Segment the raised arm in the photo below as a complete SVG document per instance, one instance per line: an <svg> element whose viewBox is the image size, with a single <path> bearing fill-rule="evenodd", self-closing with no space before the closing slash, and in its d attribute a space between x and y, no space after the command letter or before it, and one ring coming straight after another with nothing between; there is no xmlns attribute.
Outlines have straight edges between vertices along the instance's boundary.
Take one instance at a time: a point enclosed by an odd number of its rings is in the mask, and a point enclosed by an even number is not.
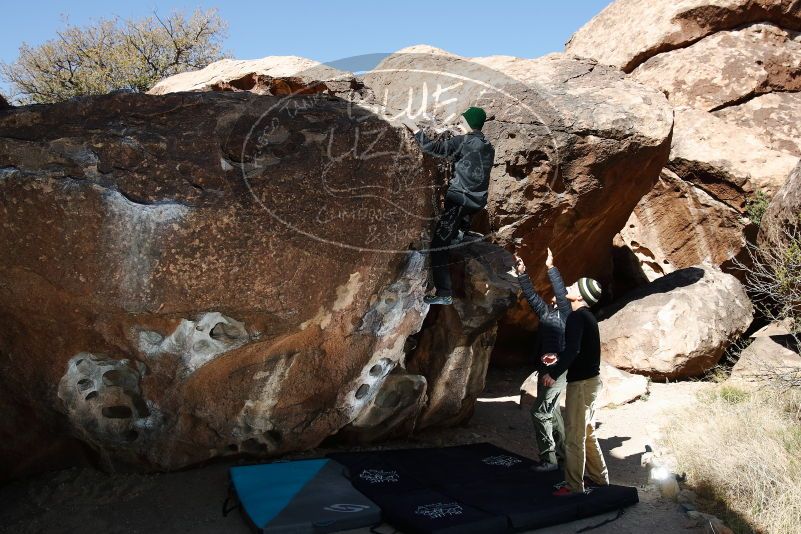
<svg viewBox="0 0 801 534"><path fill-rule="evenodd" d="M526 272L518 273L518 280L526 298L529 304L533 310L539 317L541 320L547 313L548 309L547 305L537 293L534 289L530 279Z"/></svg>
<svg viewBox="0 0 801 534"><path fill-rule="evenodd" d="M550 267L548 270L548 275L555 295L557 306L563 318L567 318L571 311L571 306L566 296L567 295L567 291L561 275L556 267Z"/></svg>
<svg viewBox="0 0 801 534"><path fill-rule="evenodd" d="M430 140L421 129L413 135L420 145L423 151L434 156L452 158L459 152L464 136L462 135L455 136L448 139L438 139Z"/></svg>

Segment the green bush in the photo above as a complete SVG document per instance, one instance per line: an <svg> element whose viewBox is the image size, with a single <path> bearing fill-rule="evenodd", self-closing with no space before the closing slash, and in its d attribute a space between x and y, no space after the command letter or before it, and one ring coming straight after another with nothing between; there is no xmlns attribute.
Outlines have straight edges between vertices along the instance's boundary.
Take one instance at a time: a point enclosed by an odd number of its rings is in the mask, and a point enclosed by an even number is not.
<svg viewBox="0 0 801 534"><path fill-rule="evenodd" d="M750 220L757 225L760 225L763 216L769 204L770 199L766 193L762 191L757 191L752 197L747 200L746 205L746 212Z"/></svg>

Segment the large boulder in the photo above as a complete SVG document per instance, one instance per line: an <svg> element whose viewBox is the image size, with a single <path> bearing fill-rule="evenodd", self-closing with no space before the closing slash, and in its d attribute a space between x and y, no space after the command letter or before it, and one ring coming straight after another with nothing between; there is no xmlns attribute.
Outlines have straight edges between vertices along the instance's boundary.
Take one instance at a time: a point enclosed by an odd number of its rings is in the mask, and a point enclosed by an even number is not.
<svg viewBox="0 0 801 534"><path fill-rule="evenodd" d="M664 53L650 59L635 69L631 75L635 80L665 91L672 104L679 106L686 105L707 111L713 111L735 105L755 96L778 91L801 91L801 38L797 32L786 30L771 24L754 24L740 29L716 33L686 48Z"/></svg>
<svg viewBox="0 0 801 534"><path fill-rule="evenodd" d="M700 375L716 365L727 347L748 328L753 318L753 308L741 283L734 277L715 268L698 266L675 271L633 292L622 301L603 311L603 316L609 316L599 324L602 343L602 355L605 361L624 370L658 379L686 378Z"/></svg>
<svg viewBox="0 0 801 534"><path fill-rule="evenodd" d="M801 160L792 171L782 188L775 194L762 218L758 238L759 246L765 248L777 247L781 250L785 249L789 244L791 236L795 235L796 240L801 239Z"/></svg>
<svg viewBox="0 0 801 534"><path fill-rule="evenodd" d="M263 95L279 95L325 93L340 95L362 87L352 73L339 70L312 60L296 56L269 56L256 60L221 59L201 69L177 74L161 80L147 94L159 95L176 92L197 91L247 91Z"/></svg>
<svg viewBox="0 0 801 534"><path fill-rule="evenodd" d="M650 280L678 269L704 263L718 266L729 272L738 273L736 263L746 261L747 236L755 234L756 228L747 217L747 203L759 192L771 197L782 186L799 157L767 148L759 132L727 122L705 111L684 107L675 109L674 133L669 160L654 188L640 200L620 233L621 240L636 258L645 277Z"/></svg>
<svg viewBox="0 0 801 534"><path fill-rule="evenodd" d="M801 124L797 119L801 114L801 92L778 92L757 96L739 105L727 107L713 113L728 122L737 124L758 132L770 148L797 156L801 156Z"/></svg>
<svg viewBox="0 0 801 534"><path fill-rule="evenodd" d="M706 37L720 31L730 30L749 23L771 22L788 29L801 29L801 13L795 0L679 0L667 2L657 2L649 0L616 0L574 34L566 45L567 52L581 56L598 59L601 63L614 65L628 72L655 55L672 50L685 48Z"/></svg>
<svg viewBox="0 0 801 534"><path fill-rule="evenodd" d="M407 359L407 372L427 376L431 382L428 392L429 399L418 422L418 428L462 423L472 415L475 401L484 388L486 374L496 337L497 321L516 302L519 290L518 280L510 273L515 261L511 254L491 244L478 241L457 249L451 255L451 268L456 298L452 306L438 306L430 311L422 331L417 337L417 348Z"/></svg>
<svg viewBox="0 0 801 534"><path fill-rule="evenodd" d="M557 53L536 60L502 56L466 58L427 46L414 46L392 54L364 77L364 82L390 114L406 113L426 115L442 125L455 121L459 113L472 104L485 107L490 117L483 130L496 149L485 222L480 215L478 228L488 233L497 244L516 250L530 266L541 265L549 245L567 282L583 274L608 279L611 242L641 197L651 188L668 156L673 113L663 94L627 80L620 70ZM505 317L497 340L507 351L526 344L517 337L522 330L533 330L538 322L523 301ZM544 269L531 269L535 287L546 294L550 287Z"/></svg>
<svg viewBox="0 0 801 534"><path fill-rule="evenodd" d="M801 360L795 338L791 335L780 335L776 336L764 336L756 337L740 354L738 360L732 368L730 379L735 382L754 383L763 383L770 382L780 384L785 381L798 383L801 379Z"/></svg>
<svg viewBox="0 0 801 534"><path fill-rule="evenodd" d="M41 465L47 456L70 450L68 435L77 437L110 463L132 463L144 468L173 469L221 455L242 452L270 455L311 447L362 417L390 376L393 388L419 392L420 377L400 386L394 377L404 365L406 338L419 331L428 307L421 302L425 287L425 253L414 249L426 244L432 215L436 172L407 133L365 109L331 96L300 96L287 99L243 93L184 93L159 96L124 94L83 98L55 105L19 107L0 115L0 249L0 315L4 323L0 339L0 466L4 478ZM401 426L398 413L415 414L414 402L397 404L384 419Z"/></svg>
<svg viewBox="0 0 801 534"><path fill-rule="evenodd" d="M616 0L574 35L566 47L567 51L621 67L632 79L664 92L672 104L677 106L670 159L662 179L638 205L619 240L625 244L616 250L616 282L639 262L642 280L701 262L710 262L732 273L733 258L746 259L743 246L756 230L745 217L746 202L758 192L771 196L782 184L801 152L796 142L798 95L801 85L801 8L794 0L681 0L673 2L652 2L644 0ZM667 214L655 224L647 214ZM667 199L661 193L671 190Z"/></svg>
<svg viewBox="0 0 801 534"><path fill-rule="evenodd" d="M686 181L703 190L716 199L738 210L742 210L750 196L759 190L771 195L784 185L789 173L798 161L798 157L768 148L758 132L726 122L707 112L685 107L676 109L674 136L667 168Z"/></svg>
<svg viewBox="0 0 801 534"><path fill-rule="evenodd" d="M620 234L622 242L634 255L645 278L651 281L675 270L705 263L724 265L740 254L745 244L744 228L748 222L739 211L713 197L702 189L682 179L666 167L656 185L638 204Z"/></svg>

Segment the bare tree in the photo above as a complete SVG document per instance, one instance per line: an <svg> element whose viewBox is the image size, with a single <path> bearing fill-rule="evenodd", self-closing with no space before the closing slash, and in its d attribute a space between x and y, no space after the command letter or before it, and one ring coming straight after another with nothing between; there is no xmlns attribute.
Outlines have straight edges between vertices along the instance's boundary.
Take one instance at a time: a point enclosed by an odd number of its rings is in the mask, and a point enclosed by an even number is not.
<svg viewBox="0 0 801 534"><path fill-rule="evenodd" d="M17 60L11 64L0 64L0 74L16 93L15 100L19 103L51 103L82 95L103 94L120 88L143 93L164 77L178 73L203 67L223 57L221 45L228 27L215 10L202 11L197 10L189 18L180 12L174 12L167 17L161 17L157 14L140 20L102 19L90 26L78 27L65 23L65 28L57 33L57 37L35 48L22 43Z"/></svg>
<svg viewBox="0 0 801 534"><path fill-rule="evenodd" d="M762 229L763 235L759 245L749 243L747 247L749 257L752 262L751 268L745 268L742 264L738 265L745 270L747 288L759 310L771 321L786 323L794 333L801 327L801 224L781 226L773 225Z"/></svg>
<svg viewBox="0 0 801 534"><path fill-rule="evenodd" d="M781 324L787 332L793 348L797 351L801 344L801 213L798 213L796 225L791 221L786 225L772 224L762 228L759 244L747 243L748 261L749 265L735 260L735 265L745 273L745 282L746 288L758 312L770 322ZM771 377L773 383L785 387L801 387L801 370L785 367L765 370Z"/></svg>

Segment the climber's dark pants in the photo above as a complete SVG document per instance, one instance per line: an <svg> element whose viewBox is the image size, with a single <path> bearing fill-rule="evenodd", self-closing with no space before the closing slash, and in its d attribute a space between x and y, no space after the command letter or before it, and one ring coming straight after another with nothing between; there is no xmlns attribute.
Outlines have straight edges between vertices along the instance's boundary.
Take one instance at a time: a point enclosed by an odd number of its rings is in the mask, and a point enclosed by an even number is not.
<svg viewBox="0 0 801 534"><path fill-rule="evenodd" d="M464 232L470 231L470 220L474 211L456 203L446 197L444 209L436 224L433 238L431 244L431 261L435 288L437 296L452 296L452 288L449 267L449 247L460 229Z"/></svg>

